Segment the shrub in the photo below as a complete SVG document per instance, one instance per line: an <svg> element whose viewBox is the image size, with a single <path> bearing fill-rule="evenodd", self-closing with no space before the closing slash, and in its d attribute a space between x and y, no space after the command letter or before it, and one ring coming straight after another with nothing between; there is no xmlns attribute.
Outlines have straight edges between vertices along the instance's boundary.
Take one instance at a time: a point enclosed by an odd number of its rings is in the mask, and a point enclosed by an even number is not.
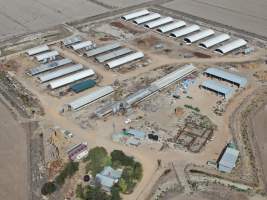
<svg viewBox="0 0 267 200"><path fill-rule="evenodd" d="M48 195L56 191L56 184L55 186L54 182L48 182L46 183L42 186L41 191L42 195Z"/></svg>

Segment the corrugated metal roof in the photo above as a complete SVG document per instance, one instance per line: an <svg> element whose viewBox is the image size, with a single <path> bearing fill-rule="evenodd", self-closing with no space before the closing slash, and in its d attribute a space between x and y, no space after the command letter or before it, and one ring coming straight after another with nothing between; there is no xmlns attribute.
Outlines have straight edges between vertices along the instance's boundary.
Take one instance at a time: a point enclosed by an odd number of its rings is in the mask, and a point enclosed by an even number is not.
<svg viewBox="0 0 267 200"><path fill-rule="evenodd" d="M200 40L210 36L214 34L215 32L211 29L208 29L201 31L197 33L184 38L184 41L188 43L193 43Z"/></svg>
<svg viewBox="0 0 267 200"><path fill-rule="evenodd" d="M52 58L57 56L60 54L58 52L54 50L55 51L51 51L41 54L39 54L35 56L38 61L43 61L43 60Z"/></svg>
<svg viewBox="0 0 267 200"><path fill-rule="evenodd" d="M176 21L178 22L173 22L167 25L162 26L158 28L157 27L157 31L164 33L177 29L186 25L186 22L182 21Z"/></svg>
<svg viewBox="0 0 267 200"><path fill-rule="evenodd" d="M144 54L141 52L136 52L131 54L130 54L120 58L113 60L109 62L107 62L107 66L111 69L119 66L133 61L144 57Z"/></svg>
<svg viewBox="0 0 267 200"><path fill-rule="evenodd" d="M109 177L101 175L102 174L98 174L97 173L96 178L101 184L101 185L105 187L110 188L115 184L115 180Z"/></svg>
<svg viewBox="0 0 267 200"><path fill-rule="evenodd" d="M33 68L29 70L29 72L32 76L35 75L42 73L46 71L48 71L64 65L72 63L72 60L71 60L67 58L66 58L64 59L63 59L51 62L52 63L43 64L39 66Z"/></svg>
<svg viewBox="0 0 267 200"><path fill-rule="evenodd" d="M114 179L118 179L120 178L122 174L122 170L116 170L109 166L106 166L100 173L101 175L109 177Z"/></svg>
<svg viewBox="0 0 267 200"><path fill-rule="evenodd" d="M157 19L161 17L161 15L157 13L151 13L151 14L141 17L135 19L133 22L137 24L140 24L150 21Z"/></svg>
<svg viewBox="0 0 267 200"><path fill-rule="evenodd" d="M66 85L82 79L85 78L86 78L95 74L93 70L91 69L86 69L88 70L84 70L80 72L78 72L72 75L52 81L49 83L49 87L52 89L55 89Z"/></svg>
<svg viewBox="0 0 267 200"><path fill-rule="evenodd" d="M71 89L72 90L76 93L78 93L90 88L94 87L96 85L96 81L92 80L87 80L83 81L79 83L75 84L70 87Z"/></svg>
<svg viewBox="0 0 267 200"><path fill-rule="evenodd" d="M175 20L171 17L164 17L159 19L158 19L151 22L149 22L146 24L144 25L147 27L151 29L162 25L165 24L169 23Z"/></svg>
<svg viewBox="0 0 267 200"><path fill-rule="evenodd" d="M142 10L132 13L122 16L121 18L125 20L132 20L132 19L146 15L150 13L148 10L144 9L145 10Z"/></svg>
<svg viewBox="0 0 267 200"><path fill-rule="evenodd" d="M111 43L113 44L109 44L96 48L86 52L85 55L86 53L87 57L95 56L96 55L112 50L117 48L121 46L121 44L119 43Z"/></svg>
<svg viewBox="0 0 267 200"><path fill-rule="evenodd" d="M154 88L160 89L165 87L177 80L182 78L190 74L197 69L191 64L188 64L169 74L168 74L160 79L151 83L151 86L156 87Z"/></svg>
<svg viewBox="0 0 267 200"><path fill-rule="evenodd" d="M77 65L71 65L73 66L66 67L62 69L57 70L49 73L43 74L38 77L42 83L48 81L49 81L53 79L55 79L68 74L78 71L82 69L83 69L83 65L79 64L75 64Z"/></svg>
<svg viewBox="0 0 267 200"><path fill-rule="evenodd" d="M219 169L221 165L222 166L226 168L229 168L224 170L224 171L228 172L232 170L235 167L237 159L238 159L239 151L235 149L227 147L222 157L219 162ZM223 169L222 167L221 169Z"/></svg>
<svg viewBox="0 0 267 200"><path fill-rule="evenodd" d="M216 51L214 52L217 52L221 54L225 54L237 49L246 45L248 43L244 40L242 39L239 39L235 40L218 48L214 50Z"/></svg>
<svg viewBox="0 0 267 200"><path fill-rule="evenodd" d="M222 34L218 35L214 37L212 37L212 38L200 43L199 45L200 47L209 48L216 45L229 39L230 39L230 36L227 34Z"/></svg>
<svg viewBox="0 0 267 200"><path fill-rule="evenodd" d="M82 41L80 36L73 36L66 38L63 40L63 44L66 46L71 45L75 43L77 43Z"/></svg>
<svg viewBox="0 0 267 200"><path fill-rule="evenodd" d="M143 99L148 96L153 92L148 89L150 88L144 88L146 89L142 89L130 95L125 98L125 102L129 105L131 105Z"/></svg>
<svg viewBox="0 0 267 200"><path fill-rule="evenodd" d="M186 27L178 30L171 33L170 35L174 37L179 37L195 32L201 29L200 28L198 25L192 25L187 27Z"/></svg>
<svg viewBox="0 0 267 200"><path fill-rule="evenodd" d="M50 48L46 45L41 45L43 46L37 46L39 47L32 48L26 51L29 56L35 55L36 54L41 53L45 51L48 51L49 49Z"/></svg>
<svg viewBox="0 0 267 200"><path fill-rule="evenodd" d="M129 53L133 51L132 49L126 48L121 48L123 49L119 49L106 54L102 55L96 57L96 60L101 63L115 58Z"/></svg>
<svg viewBox="0 0 267 200"><path fill-rule="evenodd" d="M97 100L98 99L103 97L113 92L115 90L110 86L105 86L85 96L79 98L75 100L68 104L69 108L73 110L76 110L81 108Z"/></svg>
<svg viewBox="0 0 267 200"><path fill-rule="evenodd" d="M90 47L93 45L92 41L85 41L75 44L71 45L72 49L76 51L82 49Z"/></svg>
<svg viewBox="0 0 267 200"><path fill-rule="evenodd" d="M238 75L228 72L225 71L217 68L209 68L203 73L205 73L221 78L234 83L238 84L242 87L244 87L247 83L247 79Z"/></svg>
<svg viewBox="0 0 267 200"><path fill-rule="evenodd" d="M204 87L212 90L225 95L226 98L230 98L234 93L234 89L230 87L224 85L216 81L211 80L207 80L205 81L200 85Z"/></svg>

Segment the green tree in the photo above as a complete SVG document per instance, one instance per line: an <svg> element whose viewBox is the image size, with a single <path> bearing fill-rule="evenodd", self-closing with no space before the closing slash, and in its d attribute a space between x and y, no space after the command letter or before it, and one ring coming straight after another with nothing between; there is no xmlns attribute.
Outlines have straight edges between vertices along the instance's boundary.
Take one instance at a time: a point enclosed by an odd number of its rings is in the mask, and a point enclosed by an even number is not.
<svg viewBox="0 0 267 200"><path fill-rule="evenodd" d="M141 163L137 162L136 162L134 166L134 169L133 178L139 181L141 180L143 175L143 171Z"/></svg>
<svg viewBox="0 0 267 200"><path fill-rule="evenodd" d="M111 160L109 156L108 155L107 151L102 147L96 147L90 150L88 155L85 161L89 161L88 162L86 166L86 170L87 172L90 171L94 177L97 173L98 173L102 171L105 166L110 165L111 165Z"/></svg>
<svg viewBox="0 0 267 200"><path fill-rule="evenodd" d="M55 179L55 182L60 186L61 186L65 183L65 179L68 177L72 177L79 168L79 164L78 162L74 162L70 161L70 162L66 164L64 168L60 173Z"/></svg>
<svg viewBox="0 0 267 200"><path fill-rule="evenodd" d="M119 162L122 164L120 165L126 166L130 166L134 164L134 160L133 157L126 156L123 151L119 150L115 150L111 152L111 157L112 163L115 162Z"/></svg>
<svg viewBox="0 0 267 200"><path fill-rule="evenodd" d="M104 192L101 188L101 186L97 185L96 187L86 186L84 190L84 199L87 200L109 200L111 199L109 195Z"/></svg>
<svg viewBox="0 0 267 200"><path fill-rule="evenodd" d="M119 188L118 187L114 185L111 189L111 200L121 200Z"/></svg>
<svg viewBox="0 0 267 200"><path fill-rule="evenodd" d="M42 195L48 195L56 191L56 184L55 186L54 182L48 182L46 183L42 186L41 191Z"/></svg>
<svg viewBox="0 0 267 200"><path fill-rule="evenodd" d="M122 178L121 177L119 183L119 187L121 191L121 192L125 193L127 190L127 186L126 181Z"/></svg>
<svg viewBox="0 0 267 200"><path fill-rule="evenodd" d="M82 199L84 199L83 188L81 184L78 184L76 188L76 197Z"/></svg>

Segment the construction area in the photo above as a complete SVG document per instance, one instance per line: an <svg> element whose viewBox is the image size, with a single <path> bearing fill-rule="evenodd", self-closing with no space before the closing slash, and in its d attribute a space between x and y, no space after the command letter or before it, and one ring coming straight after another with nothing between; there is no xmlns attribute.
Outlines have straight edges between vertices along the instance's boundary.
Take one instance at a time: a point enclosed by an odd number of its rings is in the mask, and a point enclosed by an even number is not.
<svg viewBox="0 0 267 200"><path fill-rule="evenodd" d="M151 200L197 199L198 195L204 200L223 199L222 195L225 190L229 192L229 199L266 199L267 181L262 174L267 174L263 153L257 155L258 150L265 152L261 133L255 137L248 133L256 134L265 128L258 128L252 130L256 122L250 119L266 102L266 93L267 41L236 30L192 18L179 12L152 5L122 9L118 12L98 18L89 18L72 22L61 27L55 27L55 35L51 37L43 33L38 40L30 40L28 36L16 41L21 45L2 48L0 83L1 101L12 101L8 107L18 111L12 111L19 122L33 127L24 128L33 144L27 150L31 156L30 167L34 174L28 176L33 193L29 199L40 199L44 198L39 191L42 184L53 179L68 161L79 162L81 167L73 178L69 178L61 189L46 199L77 199L75 195L77 184L84 183L82 176L89 174L82 169L85 165L84 160L91 149L98 146L105 147L108 153L118 149L135 158L143 166L143 177L129 194L123 193L122 199ZM110 170L115 174L120 172L120 176L113 179L114 183L120 179L122 171L107 167L96 175L103 178L105 170ZM109 2L101 4L97 1L99 6L104 5L108 10ZM20 165L26 165L21 160ZM39 164L34 166L34 160Z"/></svg>

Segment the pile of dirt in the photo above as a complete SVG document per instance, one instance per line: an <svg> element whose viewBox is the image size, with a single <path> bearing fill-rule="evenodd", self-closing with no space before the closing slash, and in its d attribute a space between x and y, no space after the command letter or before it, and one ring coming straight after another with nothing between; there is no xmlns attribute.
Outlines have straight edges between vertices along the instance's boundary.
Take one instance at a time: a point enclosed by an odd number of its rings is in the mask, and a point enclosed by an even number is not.
<svg viewBox="0 0 267 200"><path fill-rule="evenodd" d="M267 70L263 70L265 71L258 71L253 74L253 76L262 81L266 81L267 79Z"/></svg>
<svg viewBox="0 0 267 200"><path fill-rule="evenodd" d="M211 56L209 55L198 52L194 52L193 54L195 57L202 58L211 58Z"/></svg>
<svg viewBox="0 0 267 200"><path fill-rule="evenodd" d="M111 26L121 29L126 30L131 33L134 34L141 32L142 31L139 31L135 29L128 26L127 26L121 22L117 21L114 21L110 23Z"/></svg>
<svg viewBox="0 0 267 200"><path fill-rule="evenodd" d="M178 117L182 117L184 113L185 113L183 108L179 107L178 107L176 108L175 109L175 115Z"/></svg>
<svg viewBox="0 0 267 200"><path fill-rule="evenodd" d="M156 45L156 44L160 43L160 39L154 36L150 36L148 37L135 39L137 40L135 41L138 46L147 48L151 48L151 47Z"/></svg>

